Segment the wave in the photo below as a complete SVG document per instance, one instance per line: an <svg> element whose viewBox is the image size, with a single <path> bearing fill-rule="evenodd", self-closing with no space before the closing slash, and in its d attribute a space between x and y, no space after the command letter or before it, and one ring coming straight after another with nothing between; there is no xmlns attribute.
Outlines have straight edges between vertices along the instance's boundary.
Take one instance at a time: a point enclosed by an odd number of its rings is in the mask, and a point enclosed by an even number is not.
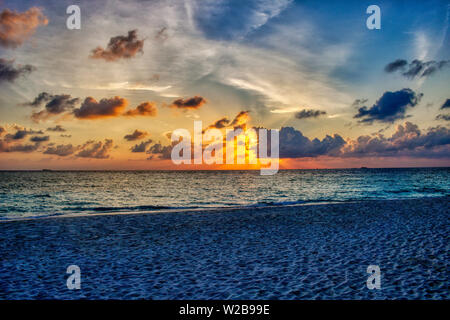
<svg viewBox="0 0 450 320"><path fill-rule="evenodd" d="M61 210L75 212L89 212L87 211L94 212L113 212L136 211L148 211L153 210L174 209L178 209L179 207L164 206L152 205L142 205L138 206L132 206L110 207L106 206L92 207L66 207Z"/></svg>
<svg viewBox="0 0 450 320"><path fill-rule="evenodd" d="M287 201L259 201L258 203L246 206L246 207L250 207L257 206L255 207L266 206L288 206L297 205L308 204L321 203L342 202L346 202L350 200L323 199L314 199L312 200L307 200Z"/></svg>

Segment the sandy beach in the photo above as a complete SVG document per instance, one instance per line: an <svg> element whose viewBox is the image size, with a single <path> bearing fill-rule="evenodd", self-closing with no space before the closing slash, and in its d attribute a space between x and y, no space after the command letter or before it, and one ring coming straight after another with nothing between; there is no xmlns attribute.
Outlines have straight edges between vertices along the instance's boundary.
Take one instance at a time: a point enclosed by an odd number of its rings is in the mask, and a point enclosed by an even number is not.
<svg viewBox="0 0 450 320"><path fill-rule="evenodd" d="M448 253L450 228L449 223L449 197L405 200L387 200L347 203L210 211L64 217L18 221L4 221L0 223L0 299L285 299L449 299ZM66 286L66 267L77 264L81 270L81 290L69 290ZM381 272L381 290L370 290L366 288L367 265L379 265Z"/></svg>

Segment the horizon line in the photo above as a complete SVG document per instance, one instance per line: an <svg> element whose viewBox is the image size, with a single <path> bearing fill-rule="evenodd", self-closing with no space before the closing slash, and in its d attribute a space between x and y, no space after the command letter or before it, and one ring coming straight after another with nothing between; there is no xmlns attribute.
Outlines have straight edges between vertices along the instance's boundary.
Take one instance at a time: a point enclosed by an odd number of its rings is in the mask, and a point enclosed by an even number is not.
<svg viewBox="0 0 450 320"><path fill-rule="evenodd" d="M218 172L241 171L260 171L260 169L54 169L45 168L41 169L0 169L0 172L121 172L125 171L134 172L142 172L149 171L162 172L160 171L169 172L204 172L213 171ZM279 171L309 170L359 170L382 169L450 169L450 166L429 166L407 167L368 167L363 166L359 167L351 167L329 168L285 168L277 170Z"/></svg>

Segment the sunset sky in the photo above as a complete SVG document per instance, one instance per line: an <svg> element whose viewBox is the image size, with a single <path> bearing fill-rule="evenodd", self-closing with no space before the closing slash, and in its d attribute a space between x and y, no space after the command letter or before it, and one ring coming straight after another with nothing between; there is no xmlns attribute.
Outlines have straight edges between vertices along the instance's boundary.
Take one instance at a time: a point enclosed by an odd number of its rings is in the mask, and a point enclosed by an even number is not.
<svg viewBox="0 0 450 320"><path fill-rule="evenodd" d="M381 30L368 30L366 9L373 1L223 1L217 0L161 1L0 1L0 169L179 169L170 160L170 133L179 127L193 131L194 120L202 120L204 128L213 127L223 130L239 126L280 129L280 168L404 167L417 166L450 166L450 1L376 1L381 10ZM68 30L66 7L75 3L81 8L81 30ZM218 167L203 165L182 168L214 169Z"/></svg>

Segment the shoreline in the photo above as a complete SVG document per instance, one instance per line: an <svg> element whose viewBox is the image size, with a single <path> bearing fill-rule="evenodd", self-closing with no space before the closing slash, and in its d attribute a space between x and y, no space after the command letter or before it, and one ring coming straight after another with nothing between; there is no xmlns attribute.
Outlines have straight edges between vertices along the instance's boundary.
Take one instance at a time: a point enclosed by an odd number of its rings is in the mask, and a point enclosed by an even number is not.
<svg viewBox="0 0 450 320"><path fill-rule="evenodd" d="M197 214L212 213L226 211L246 211L250 210L286 208L309 206L325 206L330 205L363 203L385 201L409 201L429 199L439 200L440 199L448 199L450 202L450 196L431 196L429 197L406 198L390 199L371 199L367 200L331 201L321 201L301 202L293 204L244 205L242 206L216 207L190 208L176 208L152 210L120 211L90 212L79 212L60 214L51 214L40 216L34 216L9 219L0 219L0 224L3 223L36 220L42 220L64 218L94 217L99 216L109 216L122 215L124 216L146 214L145 215L167 214L174 213L180 214L187 213L199 213Z"/></svg>
<svg viewBox="0 0 450 320"><path fill-rule="evenodd" d="M448 197L405 200L373 200L365 202L252 208L203 212L141 213L86 216L58 219L15 221L0 224L0 299L299 299L449 299L448 253L449 215ZM381 290L369 290L366 286L368 265L379 265L381 270ZM66 268L74 264L81 268L81 290L68 290Z"/></svg>

